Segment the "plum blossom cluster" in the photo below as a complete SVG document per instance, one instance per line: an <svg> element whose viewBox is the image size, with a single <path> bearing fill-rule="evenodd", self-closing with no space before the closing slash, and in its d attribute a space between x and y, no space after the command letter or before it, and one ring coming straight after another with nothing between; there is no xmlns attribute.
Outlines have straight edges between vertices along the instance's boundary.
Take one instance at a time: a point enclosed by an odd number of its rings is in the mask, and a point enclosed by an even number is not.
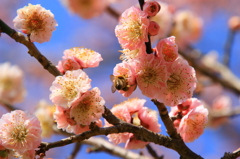
<svg viewBox="0 0 240 159"><path fill-rule="evenodd" d="M208 120L208 111L198 99L194 98L190 98L184 102L174 107L171 107L171 111L169 114L171 117L175 119L173 123L178 132L181 136L185 143L186 142L192 142L200 136L204 131L204 129Z"/></svg>
<svg viewBox="0 0 240 159"><path fill-rule="evenodd" d="M54 113L54 118L57 123L57 128L62 129L68 131L66 132L78 134L83 132L89 130L89 126L92 122L96 122L97 126L101 126L101 121L100 119L104 111L104 107L105 101L100 95L100 90L96 87L91 90L89 90L91 87L91 83L90 85L91 80L83 70L80 69L76 70L68 71L62 76L56 77L50 88L51 93L50 98L56 106L56 110Z"/></svg>
<svg viewBox="0 0 240 159"><path fill-rule="evenodd" d="M29 5L17 10L17 16L13 19L14 27L19 30L20 30L24 33L29 35L30 40L33 42L37 42L42 43L50 40L52 33L56 28L54 28L58 25L53 15L50 10L47 10L40 5L39 4L35 5L29 4Z"/></svg>
<svg viewBox="0 0 240 159"><path fill-rule="evenodd" d="M18 66L14 65L9 64L11 63L5 62L7 63L0 64L1 75L0 78L0 101L1 101L8 104L14 104L18 102L21 102L25 96L26 92L23 82L23 73L21 69Z"/></svg>
<svg viewBox="0 0 240 159"><path fill-rule="evenodd" d="M143 99L133 98L114 106L111 110L111 111L115 116L128 123L134 124L134 125L138 126L142 126L154 132L160 132L160 124L158 124L157 114L155 111L151 110L146 107L144 107L144 103L147 101ZM111 142L115 144L126 143L125 146L126 149L136 149L143 148L149 143L139 140L137 140L133 133L124 132L126 133L111 134L107 136ZM106 120L106 124L105 127L108 127L113 125L109 124Z"/></svg>
<svg viewBox="0 0 240 159"><path fill-rule="evenodd" d="M68 49L64 51L64 57L63 55L61 62L60 60L57 66L58 70L63 74L67 71L70 70L74 70L83 69L91 67L98 67L100 62L101 61L103 60L101 56L101 54L90 49L85 48L81 47L73 47L75 48Z"/></svg>
<svg viewBox="0 0 240 159"><path fill-rule="evenodd" d="M0 154L2 158L7 158L11 156L12 155L19 158L30 159L36 158L35 157L35 149L36 149L40 146L41 140L41 128L40 123L37 118L35 116L23 111L19 110L16 110L9 113L2 115L0 122Z"/></svg>
<svg viewBox="0 0 240 159"><path fill-rule="evenodd" d="M120 58L123 60L122 63L116 65L114 69L113 76L114 76L113 85L122 95L126 97L130 96L137 86L142 92L142 94L150 98L154 98L168 106L174 106L180 104L188 99L192 97L197 81L194 69L187 64L189 63L178 55L178 47L175 41L175 37L173 36L160 40L155 47L152 54L147 54L145 42L148 42L148 35L150 35L149 20L150 13L146 12L148 9L144 8L143 11L135 7L131 7L123 13L120 19L120 24L116 26L115 32L120 44L123 48L122 54ZM154 1L148 1L143 5L149 7L154 6L152 10L158 12L160 8L158 3L151 3Z"/></svg>

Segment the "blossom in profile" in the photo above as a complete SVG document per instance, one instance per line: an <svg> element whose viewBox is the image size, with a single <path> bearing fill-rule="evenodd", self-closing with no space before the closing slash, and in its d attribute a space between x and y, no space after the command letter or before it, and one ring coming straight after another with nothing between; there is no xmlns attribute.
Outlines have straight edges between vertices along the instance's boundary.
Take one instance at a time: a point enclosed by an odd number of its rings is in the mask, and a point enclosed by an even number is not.
<svg viewBox="0 0 240 159"><path fill-rule="evenodd" d="M101 118L103 113L104 113L104 106L105 102L103 98L100 95L100 90L96 87L84 93L78 101L74 103L70 109L70 118L75 120L77 124L86 125L90 125L92 121L93 122Z"/></svg>
<svg viewBox="0 0 240 159"><path fill-rule="evenodd" d="M152 36L154 36L158 34L160 29L160 26L154 21L150 21L148 29L148 34Z"/></svg>
<svg viewBox="0 0 240 159"><path fill-rule="evenodd" d="M114 106L111 110L111 111L115 116L124 121L133 124L137 126L142 126L154 132L160 132L160 124L158 124L157 114L155 111L151 110L146 107L144 107L146 100L143 99L133 98ZM130 149L136 149L143 148L149 143L139 140L138 141L134 135L134 134L125 132L127 133L110 134L108 135L109 141L113 142L114 144L125 143L125 148ZM112 126L107 121L105 127L107 127Z"/></svg>
<svg viewBox="0 0 240 159"><path fill-rule="evenodd" d="M61 129L69 133L79 134L90 130L89 127L89 125L86 125L78 124L74 119L70 118L70 108L64 108L60 106L56 106L56 109L53 115L54 118L57 124L57 128L60 129ZM102 123L100 119L98 120L95 121L95 122L98 127L101 127L102 125Z"/></svg>
<svg viewBox="0 0 240 159"><path fill-rule="evenodd" d="M136 62L136 78L139 89L142 91L142 94L150 98L155 98L156 95L162 90L166 87L166 83L168 75L167 69L162 59L158 58L156 58L154 54L146 54L145 57Z"/></svg>
<svg viewBox="0 0 240 159"><path fill-rule="evenodd" d="M64 55L63 58L64 60L67 59L71 58L75 60L76 62L72 62L72 67L76 69L77 68L79 67L76 63L77 61L81 68L81 69L84 68L92 67L96 67L99 66L100 61L102 61L103 60L101 56L101 54L90 49L85 48L81 47L73 47L75 48L68 49L64 51ZM71 66L68 66L67 64L67 66L71 68ZM65 69L67 69L66 67L65 65ZM68 63L69 65L71 64L69 63Z"/></svg>
<svg viewBox="0 0 240 159"><path fill-rule="evenodd" d="M25 96L26 92L26 91L23 84L23 73L21 69L18 66L14 65L9 64L11 63L5 62L7 63L0 64L1 75L0 78L0 100L4 102L9 104L13 104L19 102L21 102Z"/></svg>
<svg viewBox="0 0 240 159"><path fill-rule="evenodd" d="M171 111L168 116L174 117L176 118L173 123L178 132L181 136L184 142L192 142L196 139L203 134L205 126L206 126L208 119L208 109L206 109L203 105L201 101L195 98L189 98L184 102L174 107L171 107Z"/></svg>
<svg viewBox="0 0 240 159"><path fill-rule="evenodd" d="M37 118L35 116L23 111L19 110L16 110L9 113L3 115L0 120L0 136L2 143L3 146L8 149L12 149L16 151L21 153L25 152L29 150L33 150L40 146L41 138L41 130L40 123Z"/></svg>
<svg viewBox="0 0 240 159"><path fill-rule="evenodd" d="M108 0L60 0L63 4L63 5L67 7L67 8L71 13L76 14L85 19L89 19L98 16L105 10L109 3Z"/></svg>
<svg viewBox="0 0 240 159"><path fill-rule="evenodd" d="M51 136L53 133L53 127L54 123L53 114L55 110L55 109L54 105L52 105L48 103L44 100L41 100L38 104L37 109L34 113L34 114L38 119L40 121L41 129L42 127L42 132L41 136L47 138L47 137L51 137Z"/></svg>
<svg viewBox="0 0 240 159"><path fill-rule="evenodd" d="M172 35L176 37L176 43L180 46L178 47L184 48L185 46L190 44L196 41L200 38L201 32L202 34L203 23L202 19L191 12L187 10L181 10L183 11L178 11L174 16L174 20L175 24L173 27L172 31Z"/></svg>
<svg viewBox="0 0 240 159"><path fill-rule="evenodd" d="M47 10L40 5L39 4L35 5L29 4L29 5L17 10L17 16L13 19L14 27L19 30L20 30L24 33L30 35L30 40L33 42L37 42L42 43L48 41L49 41L52 35L52 31L56 30L56 26L58 25L53 15L50 10Z"/></svg>
<svg viewBox="0 0 240 159"><path fill-rule="evenodd" d="M194 89L196 88L196 85L197 81L195 71L192 67L188 65L187 61L181 58L178 58L177 60L167 66L168 74L169 72L166 82L166 87L162 87L164 88L157 94L156 99L160 102L164 103L166 105L170 106L174 106L180 104L188 99L192 97Z"/></svg>
<svg viewBox="0 0 240 159"><path fill-rule="evenodd" d="M114 67L113 74L115 77L116 78L112 80L119 80L118 77L123 77L123 80L125 80L125 83L121 83L121 84L125 84L122 88L117 91L122 94L125 97L129 97L136 88L137 87L136 78L135 72L133 68L131 67L132 65L125 61L122 61L124 62L118 64ZM113 87L115 87L114 83L118 81L113 81Z"/></svg>
<svg viewBox="0 0 240 159"><path fill-rule="evenodd" d="M172 62L176 60L178 56L178 47L175 41L175 37L174 36L170 36L172 37L165 38L159 41L156 47L156 53L158 57L163 58L165 62Z"/></svg>
<svg viewBox="0 0 240 159"><path fill-rule="evenodd" d="M64 74L65 74L66 71L68 71L80 69L82 68L80 64L78 63L74 57L69 57L67 58L66 58L58 62L58 65L56 66L61 73Z"/></svg>
<svg viewBox="0 0 240 159"><path fill-rule="evenodd" d="M143 6L143 11L150 17L154 16L159 12L161 8L160 4L156 1L152 0L149 0L145 2Z"/></svg>
<svg viewBox="0 0 240 159"><path fill-rule="evenodd" d="M131 7L123 12L121 16L119 24L117 25L115 29L115 33L117 37L119 42L123 48L123 49L127 49L134 50L140 48L146 42L148 42L148 29L149 21L147 18L147 14L136 7Z"/></svg>
<svg viewBox="0 0 240 159"><path fill-rule="evenodd" d="M68 71L62 76L57 76L53 82L51 88L50 86L50 90L52 93L50 94L50 98L54 104L66 108L71 106L73 102L75 102L81 98L82 94L86 92L87 90L91 88L91 84L90 83L91 81L85 72L80 69L78 70Z"/></svg>

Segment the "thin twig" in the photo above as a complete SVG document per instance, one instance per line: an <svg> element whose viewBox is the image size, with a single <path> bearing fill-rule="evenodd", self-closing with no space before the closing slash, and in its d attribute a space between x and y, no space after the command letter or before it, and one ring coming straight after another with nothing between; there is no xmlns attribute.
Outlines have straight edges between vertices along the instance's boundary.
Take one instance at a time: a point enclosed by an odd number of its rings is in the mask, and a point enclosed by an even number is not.
<svg viewBox="0 0 240 159"><path fill-rule="evenodd" d="M114 17L114 18L119 19L120 15L119 13L115 11L112 7L108 6L106 9L107 12Z"/></svg>
<svg viewBox="0 0 240 159"><path fill-rule="evenodd" d="M234 39L235 31L234 31L230 29L229 30L228 37L226 43L225 42L224 56L223 63L227 66L229 67L231 56L231 51Z"/></svg>
<svg viewBox="0 0 240 159"><path fill-rule="evenodd" d="M123 148L119 146L114 145L111 143L102 138L92 137L91 139L85 140L80 143L90 145L95 147L91 148L90 148L88 152L94 152L103 151L108 152L108 153L113 155L118 156L125 159L154 159L151 157L143 156L136 153Z"/></svg>
<svg viewBox="0 0 240 159"><path fill-rule="evenodd" d="M156 152L151 146L149 143L146 147L148 151L154 158L155 159L162 159L165 157L161 156L158 156Z"/></svg>
<svg viewBox="0 0 240 159"><path fill-rule="evenodd" d="M1 100L0 101L0 105L3 105L7 110L12 111L16 110L16 108L12 105L5 102Z"/></svg>
<svg viewBox="0 0 240 159"><path fill-rule="evenodd" d="M67 159L74 159L77 155L81 148L82 144L82 143L77 142L76 141L75 146L72 153L71 154Z"/></svg>

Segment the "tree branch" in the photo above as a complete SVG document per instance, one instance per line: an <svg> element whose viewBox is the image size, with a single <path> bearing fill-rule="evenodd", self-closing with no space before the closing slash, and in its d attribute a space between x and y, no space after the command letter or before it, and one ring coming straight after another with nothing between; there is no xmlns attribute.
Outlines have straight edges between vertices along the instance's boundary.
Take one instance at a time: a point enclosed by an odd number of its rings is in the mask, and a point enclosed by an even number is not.
<svg viewBox="0 0 240 159"><path fill-rule="evenodd" d="M75 146L72 153L71 154L67 159L74 159L77 155L79 151L81 148L82 143L76 142Z"/></svg>
<svg viewBox="0 0 240 159"><path fill-rule="evenodd" d="M235 158L240 157L240 147L239 149L231 153L232 152L230 152L227 153L227 151L221 159L237 159Z"/></svg>
<svg viewBox="0 0 240 159"><path fill-rule="evenodd" d="M26 46L29 50L28 53L32 56L36 58L43 67L45 69L49 71L52 75L57 76L61 75L61 74L55 66L44 56L43 56L33 43L29 41L29 39L21 33L20 32L16 32L15 30L11 28L0 19L0 28L2 32L7 34L8 35L17 42L21 43Z"/></svg>
<svg viewBox="0 0 240 159"><path fill-rule="evenodd" d="M234 31L230 29L229 30L228 37L226 43L225 42L224 53L224 57L223 61L224 59L223 63L227 66L229 67L231 55L231 50L233 43L234 39L235 31Z"/></svg>
<svg viewBox="0 0 240 159"><path fill-rule="evenodd" d="M236 93L238 95L240 95L240 81L227 67L222 64L218 62L212 62L214 61L208 62L208 60L205 60L203 55L199 51L192 49L194 48L189 48L189 50L182 52L184 51L179 51L180 54L188 61L189 61L194 68L195 69L200 72L204 75L210 78L215 82L219 83L224 87L229 89Z"/></svg>
<svg viewBox="0 0 240 159"><path fill-rule="evenodd" d="M161 156L159 157L156 152L150 145L149 143L146 147L148 151L154 158L155 159L163 159L163 156Z"/></svg>

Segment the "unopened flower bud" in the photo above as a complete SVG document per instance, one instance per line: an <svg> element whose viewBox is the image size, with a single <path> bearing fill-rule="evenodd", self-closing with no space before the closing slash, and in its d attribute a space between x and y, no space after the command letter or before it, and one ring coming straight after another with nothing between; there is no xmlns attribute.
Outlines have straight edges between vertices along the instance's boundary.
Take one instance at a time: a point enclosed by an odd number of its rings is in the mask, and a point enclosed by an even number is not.
<svg viewBox="0 0 240 159"><path fill-rule="evenodd" d="M234 31L240 30L240 17L238 16L234 16L230 18L228 22L229 28Z"/></svg>
<svg viewBox="0 0 240 159"><path fill-rule="evenodd" d="M160 29L160 26L154 21L150 21L148 28L148 31L149 35L154 36L158 34Z"/></svg>
<svg viewBox="0 0 240 159"><path fill-rule="evenodd" d="M146 14L147 12L147 15L151 17L154 16L160 11L161 7L159 3L155 1L147 1L143 6L143 10Z"/></svg>

